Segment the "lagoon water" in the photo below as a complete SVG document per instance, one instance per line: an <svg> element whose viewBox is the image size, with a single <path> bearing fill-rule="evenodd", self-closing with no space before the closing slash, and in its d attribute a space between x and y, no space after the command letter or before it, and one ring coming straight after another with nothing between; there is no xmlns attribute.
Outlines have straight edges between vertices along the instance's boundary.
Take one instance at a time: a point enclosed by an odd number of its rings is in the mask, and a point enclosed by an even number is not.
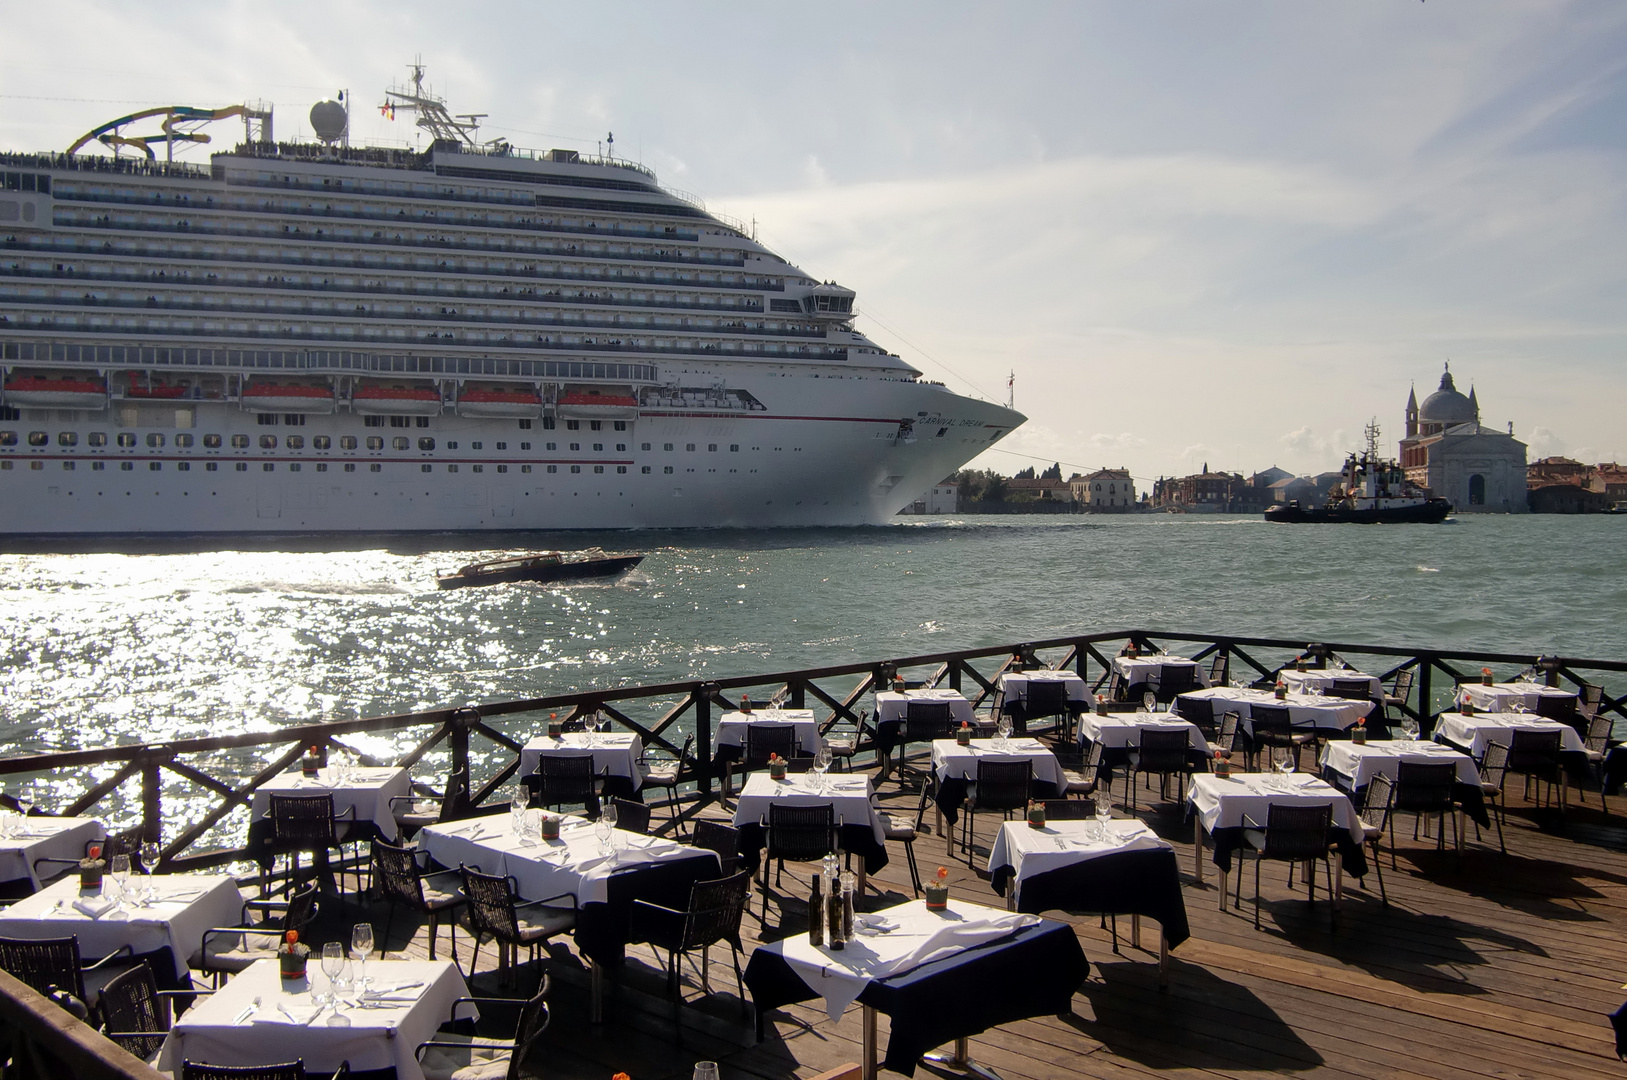
<svg viewBox="0 0 1627 1080"><path fill-rule="evenodd" d="M1619 517L1467 517L1437 527L1281 526L1252 517L1158 516L903 518L897 526L861 529L532 535L512 541L532 547L593 545L649 552L640 569L614 585L513 585L440 592L434 575L493 552L453 537L346 551L307 550L313 543L266 541L249 550L1 554L0 730L12 752L266 729L286 724L648 682L758 673L1131 626L1382 644L1479 648L1612 659L1627 658L1627 521Z"/></svg>

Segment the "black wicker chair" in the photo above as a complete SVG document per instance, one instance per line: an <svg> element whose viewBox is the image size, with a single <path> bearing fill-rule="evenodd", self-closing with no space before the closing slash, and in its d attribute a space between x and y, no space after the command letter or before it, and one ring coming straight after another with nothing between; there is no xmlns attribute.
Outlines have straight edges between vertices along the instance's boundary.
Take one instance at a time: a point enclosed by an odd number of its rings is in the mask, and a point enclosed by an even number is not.
<svg viewBox="0 0 1627 1080"><path fill-rule="evenodd" d="M466 1076L485 1080L543 1080L550 1075L536 1059L539 1040L548 1027L550 1016L546 1001L551 981L544 975L537 993L529 999L482 997L461 998L454 1002L449 1022L455 1022L457 1009L461 1004L520 1006L514 1037L509 1040L494 1039L456 1031L439 1031L430 1041L420 1044L415 1052L425 1080L460 1080Z"/></svg>
<svg viewBox="0 0 1627 1080"><path fill-rule="evenodd" d="M1251 735L1250 742L1251 756L1256 758L1261 750L1284 749L1293 753L1297 770L1300 764L1301 750L1306 744L1315 744L1314 736L1310 733L1295 731L1292 723L1290 710L1286 706L1252 705L1251 710Z"/></svg>
<svg viewBox="0 0 1627 1080"><path fill-rule="evenodd" d="M979 759L975 777L968 786L964 805L965 819L962 829L962 850L967 854L969 866L975 858L975 829L976 815L979 810L1002 813L1002 820L1009 820L1013 811L1023 811L1032 797L1032 761L993 761Z"/></svg>
<svg viewBox="0 0 1627 1080"><path fill-rule="evenodd" d="M1207 674L1208 684L1212 687L1219 687L1227 685L1229 674L1229 653L1222 651L1216 651L1211 658Z"/></svg>
<svg viewBox="0 0 1627 1080"><path fill-rule="evenodd" d="M223 975L236 975L258 960L274 958L286 932L293 930L303 933L316 916L318 908L318 882L310 881L291 890L285 901L253 900L243 903L240 926L212 928L204 932L199 950L188 959L189 967L211 974L213 986L219 988ZM249 912L262 912L267 916L256 922L249 921ZM273 912L281 912L277 918L270 917Z"/></svg>
<svg viewBox="0 0 1627 1080"><path fill-rule="evenodd" d="M909 699L905 702L903 726L896 747L899 774L901 778L906 771L915 772L907 763L909 748L912 743L930 743L936 740L953 737L953 712L951 703L947 701ZM922 776L930 776L930 770L926 770Z"/></svg>
<svg viewBox="0 0 1627 1080"><path fill-rule="evenodd" d="M1416 676L1415 668L1408 667L1397 671L1389 689L1382 694L1383 717L1387 721L1394 720L1398 721L1408 715L1406 711Z"/></svg>
<svg viewBox="0 0 1627 1080"><path fill-rule="evenodd" d="M300 854L311 852L318 879L337 892L329 867L328 857L330 850L342 850L341 822L345 825L345 834L349 833L356 817L354 806L347 807L343 814L336 814L333 795L293 795L273 793L269 797L273 852L290 856L289 882L297 885L300 877Z"/></svg>
<svg viewBox="0 0 1627 1080"><path fill-rule="evenodd" d="M763 822L765 843L761 867L763 898L762 920L766 922L768 894L768 865L771 860L776 863L775 888L779 886L785 861L812 862L839 851L833 807L830 803L808 806L789 805L776 802L769 805L767 815Z"/></svg>
<svg viewBox="0 0 1627 1080"><path fill-rule="evenodd" d="M1596 705L1594 710L1588 710L1584 707L1583 713L1587 718L1587 726L1584 735L1584 748L1589 770L1599 784L1601 807L1607 817L1609 812L1605 789L1604 764L1608 755L1613 731L1613 719L1609 714L1597 711ZM1585 793L1578 779L1578 789L1585 804Z"/></svg>
<svg viewBox="0 0 1627 1080"><path fill-rule="evenodd" d="M696 765L692 752L696 736L691 732L686 738L676 758L662 763L646 767L642 790L648 792L653 790L664 791L670 820L675 832L681 835L685 827L683 819L679 812L678 786L682 777L687 773L693 775Z"/></svg>
<svg viewBox="0 0 1627 1080"><path fill-rule="evenodd" d="M307 1080L302 1058L289 1062L269 1065L229 1066L183 1061L176 1080ZM348 1075L348 1065L344 1065L338 1075Z"/></svg>
<svg viewBox="0 0 1627 1080"><path fill-rule="evenodd" d="M709 952L712 945L721 942L729 943L742 1009L749 1008L743 989L739 957L744 948L740 934L741 919L749 898L751 884L749 872L742 871L720 879L696 882L692 887L687 908L682 911L635 899L632 910L632 937L668 952L667 974L669 991L676 1004L681 1004L678 964L681 957L692 950L700 950L701 985L706 993L711 993L709 978Z"/></svg>
<svg viewBox="0 0 1627 1080"><path fill-rule="evenodd" d="M1372 700L1372 690L1371 685L1366 679L1351 679L1333 678L1327 695L1349 700Z"/></svg>
<svg viewBox="0 0 1627 1080"><path fill-rule="evenodd" d="M574 930L577 918L577 899L574 894L566 893L534 901L518 900L513 877L484 874L464 866L460 868L464 906L460 919L475 941L469 971L477 971L479 949L485 936L494 939L499 951L499 985L512 985L511 966L518 967L518 947L526 946L534 963L539 945L554 936ZM553 902L566 899L570 901L569 907L559 906Z"/></svg>
<svg viewBox="0 0 1627 1080"><path fill-rule="evenodd" d="M418 862L419 852L374 839L371 849L375 887L383 900L390 905L390 913L383 933L378 940L379 955L383 956L387 948L397 909L404 906L419 913L428 923L428 959L436 960L436 938L443 914L448 916L449 934L455 932L455 909L463 902L454 882L458 876L457 870L428 871ZM456 948L454 939L451 949L455 961Z"/></svg>
<svg viewBox="0 0 1627 1080"><path fill-rule="evenodd" d="M1560 763L1561 759L1562 733L1556 730L1538 731L1516 729L1510 733L1507 773L1525 777L1527 797L1533 780L1548 786L1548 804L1552 805L1554 789L1559 791L1560 810L1564 810L1567 787Z"/></svg>
<svg viewBox="0 0 1627 1080"><path fill-rule="evenodd" d="M600 786L603 776L595 771L593 755L589 753L572 755L546 754L539 756L537 771L520 778L527 790L533 807L582 807L589 817L597 817L600 811Z"/></svg>
<svg viewBox="0 0 1627 1080"><path fill-rule="evenodd" d="M108 981L101 993L101 1010L104 1023L103 1035L139 1058L153 1065L171 1027L172 1013L169 999L210 993L195 989L165 991L158 988L151 966L144 960Z"/></svg>
<svg viewBox="0 0 1627 1080"><path fill-rule="evenodd" d="M1199 688L1197 677L1197 668L1195 664L1165 664L1160 670L1158 686L1154 692L1160 703L1170 703L1179 695Z"/></svg>
<svg viewBox="0 0 1627 1080"><path fill-rule="evenodd" d="M1096 810L1096 800L1092 798L1077 799L1045 800L1044 805L1047 821L1086 820L1093 818Z"/></svg>
<svg viewBox="0 0 1627 1080"><path fill-rule="evenodd" d="M1401 761L1399 765L1390 809L1392 814L1407 813L1415 816L1414 840L1418 839L1419 827L1429 816L1436 819L1438 849L1444 846L1445 823L1448 818L1452 820L1455 846L1461 850L1461 837L1458 833L1453 789L1456 781L1456 766L1451 763L1424 763ZM1392 868L1394 868L1394 844L1392 840Z"/></svg>
<svg viewBox="0 0 1627 1080"><path fill-rule="evenodd" d="M1486 751L1478 765L1481 790L1498 833L1500 851L1506 855L1506 843L1504 837L1504 816L1503 791L1506 780L1509 752L1508 745L1494 742L1487 745ZM1476 827L1478 839L1479 827L1477 822Z"/></svg>
<svg viewBox="0 0 1627 1080"><path fill-rule="evenodd" d="M1055 752L1062 769L1065 786L1063 794L1068 797L1090 797L1096 794L1100 785L1100 778L1104 748L1100 741L1092 743L1088 751L1083 754L1059 749Z"/></svg>
<svg viewBox="0 0 1627 1080"><path fill-rule="evenodd" d="M94 1019L98 1014L101 991L112 978L134 964L128 959L131 951L128 945L90 964L83 963L76 935L64 938L20 939L0 937L0 969L47 997L53 997L69 1011L78 1015L77 1005L85 1010L85 1018Z"/></svg>
<svg viewBox="0 0 1627 1080"><path fill-rule="evenodd" d="M1213 701L1207 698L1193 696L1178 699L1179 708L1174 710L1180 717L1195 725L1206 738L1212 737L1216 730L1213 708Z"/></svg>
<svg viewBox="0 0 1627 1080"><path fill-rule="evenodd" d="M1137 806L1137 786L1135 781L1139 775L1156 774L1161 779L1160 794L1165 795L1169 775L1188 776L1195 770L1188 756L1189 738L1186 730L1169 730L1143 729L1140 735L1139 745L1129 750L1129 768L1126 778L1126 800L1130 811L1134 813Z"/></svg>
<svg viewBox="0 0 1627 1080"><path fill-rule="evenodd" d="M1240 714L1235 711L1227 711L1223 715L1214 740L1215 751L1230 754L1235 753L1235 744L1240 728Z"/></svg>
<svg viewBox="0 0 1627 1080"><path fill-rule="evenodd" d="M1394 794L1394 785L1388 775L1380 774L1372 779L1367 788L1361 813L1360 822L1363 832L1363 843L1373 847L1373 865L1378 875L1382 903L1387 905L1387 893L1382 873L1381 845L1390 828L1390 815ZM1394 860L1392 841L1392 865Z"/></svg>
<svg viewBox="0 0 1627 1080"><path fill-rule="evenodd" d="M612 799L609 804L614 807L616 812L615 829L622 831L648 835L651 815L651 808L643 803L622 799Z"/></svg>
<svg viewBox="0 0 1627 1080"><path fill-rule="evenodd" d="M699 820L695 822L690 842L691 846L711 850L718 855L722 876L731 876L740 863L739 830L731 826L708 820Z"/></svg>
<svg viewBox="0 0 1627 1080"><path fill-rule="evenodd" d="M776 723L753 723L746 728L742 759L743 772L747 774L753 771L767 768L772 756L788 761L799 756L800 742L794 724Z"/></svg>
<svg viewBox="0 0 1627 1080"><path fill-rule="evenodd" d="M1026 735L1028 722L1056 716L1059 736L1065 739L1072 739L1072 721L1076 713L1067 697L1067 685L1059 680L1029 678L1024 697L1015 709L1010 709L1016 720L1016 729Z"/></svg>
<svg viewBox="0 0 1627 1080"><path fill-rule="evenodd" d="M1274 804L1268 808L1267 821L1263 828L1245 815L1244 844L1239 853L1250 852L1254 855L1256 887L1254 925L1259 928L1260 894L1260 865L1265 860L1288 862L1292 864L1322 860L1327 870L1328 890L1332 893L1331 847L1329 841L1332 817L1332 804L1322 804L1305 806ZM1314 867L1306 876L1309 902L1314 903L1315 878ZM1242 868L1239 864L1234 910L1240 906Z"/></svg>
<svg viewBox="0 0 1627 1080"><path fill-rule="evenodd" d="M410 838L425 826L457 820L467 812L468 796L468 766L451 771L444 790L438 791L427 784L412 782L410 795L391 797L389 804L392 815L402 836Z"/></svg>

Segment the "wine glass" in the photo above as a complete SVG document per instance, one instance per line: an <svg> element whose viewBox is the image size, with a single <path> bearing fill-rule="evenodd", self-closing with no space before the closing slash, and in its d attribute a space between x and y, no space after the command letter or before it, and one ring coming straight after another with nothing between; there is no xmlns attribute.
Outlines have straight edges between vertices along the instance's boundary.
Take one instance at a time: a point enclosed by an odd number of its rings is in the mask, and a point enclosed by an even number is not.
<svg viewBox="0 0 1627 1080"><path fill-rule="evenodd" d="M19 787L15 799L20 817L26 819L35 803L32 786L25 783ZM26 820L19 823L26 832Z"/></svg>
<svg viewBox="0 0 1627 1080"><path fill-rule="evenodd" d="M614 853L613 838L613 826L614 808L607 804L594 826L596 836L599 842L601 854L610 855Z"/></svg>
<svg viewBox="0 0 1627 1080"><path fill-rule="evenodd" d="M321 962L321 968L329 983L329 988L326 1000L330 1004L336 1002L339 977L344 968L345 960L344 949L341 942L327 942L323 947Z"/></svg>
<svg viewBox="0 0 1627 1080"><path fill-rule="evenodd" d="M112 856L109 866L109 871L115 885L117 907L121 906L128 892L128 881L131 870L130 858L128 854L119 854Z"/></svg>
<svg viewBox="0 0 1627 1080"><path fill-rule="evenodd" d="M144 841L140 848L141 867L145 878L144 885L144 897L150 899L157 894L152 881L152 877L161 855L160 845L155 841Z"/></svg>
<svg viewBox="0 0 1627 1080"><path fill-rule="evenodd" d="M716 1062L708 1061L700 1061L695 1064L691 1080L719 1080L719 1067Z"/></svg>
<svg viewBox="0 0 1627 1080"><path fill-rule="evenodd" d="M522 837L524 832L525 817L529 808L530 792L526 785L522 783L516 785L510 804L511 818L511 830L516 837Z"/></svg>
<svg viewBox="0 0 1627 1080"><path fill-rule="evenodd" d="M1414 741L1418 738L1420 731L1420 727L1418 722L1415 718L1407 717L1401 723L1401 727L1404 738L1408 741Z"/></svg>
<svg viewBox="0 0 1627 1080"><path fill-rule="evenodd" d="M822 791L824 790L826 774L831 766L834 757L829 747L822 745L815 755L813 763L813 770L815 774L817 787Z"/></svg>
<svg viewBox="0 0 1627 1080"><path fill-rule="evenodd" d="M354 983L358 990L365 990L368 980L365 974L365 964L375 944L372 924L364 922L355 924L353 928L350 957L353 965Z"/></svg>
<svg viewBox="0 0 1627 1080"><path fill-rule="evenodd" d="M1152 713L1156 711L1158 701L1156 693L1149 691L1144 693L1142 698L1143 710L1147 713Z"/></svg>
<svg viewBox="0 0 1627 1080"><path fill-rule="evenodd" d="M996 735L999 746L1003 749L1008 745L1013 728L1012 720L1009 715L1002 712L996 723Z"/></svg>
<svg viewBox="0 0 1627 1080"><path fill-rule="evenodd" d="M1112 818L1111 805L1105 797L1097 800L1095 811L1095 822L1098 835L1102 840L1107 840L1109 833L1109 823Z"/></svg>

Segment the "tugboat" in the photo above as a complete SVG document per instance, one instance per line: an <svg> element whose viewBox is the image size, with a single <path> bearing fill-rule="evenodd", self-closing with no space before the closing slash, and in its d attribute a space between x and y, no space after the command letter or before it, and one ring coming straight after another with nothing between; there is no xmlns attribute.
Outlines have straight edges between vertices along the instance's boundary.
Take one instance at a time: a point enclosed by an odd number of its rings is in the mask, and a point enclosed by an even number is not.
<svg viewBox="0 0 1627 1080"><path fill-rule="evenodd" d="M440 589L451 589L521 581L552 582L614 576L634 567L642 561L643 555L609 555L598 547L578 552L538 552L467 565L455 573L437 578Z"/></svg>
<svg viewBox="0 0 1627 1080"><path fill-rule="evenodd" d="M1341 479L1330 491L1322 507L1304 507L1297 501L1271 507L1263 513L1267 521L1289 523L1440 523L1453 511L1453 505L1445 498L1432 497L1410 482L1394 460L1380 458L1378 451L1379 427L1375 420L1366 426L1367 448L1361 455L1350 453L1343 468Z"/></svg>

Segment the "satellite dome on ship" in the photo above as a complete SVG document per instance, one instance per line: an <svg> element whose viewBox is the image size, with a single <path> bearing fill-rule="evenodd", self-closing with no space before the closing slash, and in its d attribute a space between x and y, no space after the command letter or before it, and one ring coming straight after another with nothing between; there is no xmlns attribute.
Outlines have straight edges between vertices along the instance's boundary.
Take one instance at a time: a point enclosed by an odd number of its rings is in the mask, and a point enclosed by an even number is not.
<svg viewBox="0 0 1627 1080"><path fill-rule="evenodd" d="M1429 395L1423 402L1419 411L1419 421L1429 424L1441 424L1444 428L1460 424L1478 422L1478 407L1474 400L1457 391L1449 368L1443 374L1437 391Z"/></svg>

